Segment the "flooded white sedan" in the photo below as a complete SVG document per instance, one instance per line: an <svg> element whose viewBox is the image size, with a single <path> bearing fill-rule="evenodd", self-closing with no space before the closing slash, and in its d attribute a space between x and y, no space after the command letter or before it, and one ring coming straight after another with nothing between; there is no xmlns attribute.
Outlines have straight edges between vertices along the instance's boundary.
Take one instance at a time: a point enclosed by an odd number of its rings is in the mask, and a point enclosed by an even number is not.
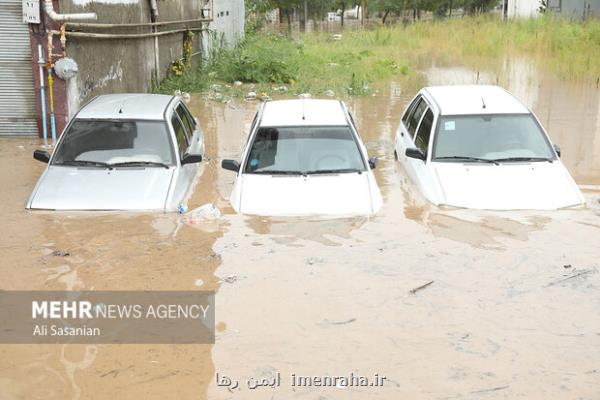
<svg viewBox="0 0 600 400"><path fill-rule="evenodd" d="M535 116L511 94L498 86L456 86L427 87L421 90L406 109L396 134L395 153L411 179L417 186L426 199L434 204L477 209L502 210L535 209L548 210L583 205L584 198L571 176L560 160L560 149L553 144Z"/></svg>
<svg viewBox="0 0 600 400"><path fill-rule="evenodd" d="M222 167L239 173L231 197L231 203L235 211L246 214L284 216L319 215L325 216L371 215L381 207L382 201L379 189L372 172L376 165L376 159L368 159L366 149L359 136L351 115L342 102L333 100L275 100L262 105L257 114L251 130L247 146L242 155L242 162L224 159Z"/></svg>
<svg viewBox="0 0 600 400"><path fill-rule="evenodd" d="M201 162L204 149L204 140L197 121L178 97L162 95L136 94L101 95L86 105L72 120L61 137L52 156L44 150L36 150L33 155L35 159L49 164L36 185L27 203L28 209L63 210L146 210L175 211L190 193L198 168L194 165Z"/></svg>

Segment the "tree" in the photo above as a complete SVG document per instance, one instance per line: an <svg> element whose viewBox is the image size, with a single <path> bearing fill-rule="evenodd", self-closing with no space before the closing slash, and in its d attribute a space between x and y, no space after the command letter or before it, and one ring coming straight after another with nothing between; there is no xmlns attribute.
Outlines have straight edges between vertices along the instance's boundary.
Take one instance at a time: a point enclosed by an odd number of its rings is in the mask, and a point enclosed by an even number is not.
<svg viewBox="0 0 600 400"><path fill-rule="evenodd" d="M382 13L382 23L385 24L388 17L390 13L394 13L398 15L404 12L407 4L407 0L370 0L369 5L370 9ZM411 4L416 2L412 1Z"/></svg>

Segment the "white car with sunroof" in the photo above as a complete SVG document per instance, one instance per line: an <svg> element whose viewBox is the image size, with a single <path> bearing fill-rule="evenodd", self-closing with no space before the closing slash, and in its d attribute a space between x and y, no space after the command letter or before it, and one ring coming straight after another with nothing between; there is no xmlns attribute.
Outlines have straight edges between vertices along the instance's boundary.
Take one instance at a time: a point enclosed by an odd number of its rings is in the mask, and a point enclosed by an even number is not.
<svg viewBox="0 0 600 400"><path fill-rule="evenodd" d="M402 117L395 139L395 155L425 198L434 204L466 208L500 210L538 209L548 210L579 206L585 203L583 195L560 159L560 149L551 140L534 114L510 93L500 87L479 85L461 86L449 86L427 87L421 90L411 102Z"/></svg>
<svg viewBox="0 0 600 400"><path fill-rule="evenodd" d="M237 175L230 200L233 207L238 213L271 216L345 216L374 214L381 207L382 198L372 170L376 165L376 158L368 158L366 149L359 135L351 114L342 102L333 100L300 99L274 101L262 104L257 113L251 128L248 141L240 160L223 160L222 165L225 169L235 171Z"/></svg>

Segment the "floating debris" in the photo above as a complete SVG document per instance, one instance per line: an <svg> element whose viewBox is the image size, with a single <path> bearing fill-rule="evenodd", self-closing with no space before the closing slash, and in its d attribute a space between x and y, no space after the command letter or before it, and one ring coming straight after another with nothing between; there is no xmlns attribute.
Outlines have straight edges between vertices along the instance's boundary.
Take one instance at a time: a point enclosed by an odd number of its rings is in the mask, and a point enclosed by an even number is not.
<svg viewBox="0 0 600 400"><path fill-rule="evenodd" d="M306 259L306 263L309 265L313 265L317 263L323 263L325 259L321 258L314 257L310 257Z"/></svg>
<svg viewBox="0 0 600 400"><path fill-rule="evenodd" d="M272 100L270 96L267 93L263 92L262 92L259 97L260 100L264 102L267 102Z"/></svg>
<svg viewBox="0 0 600 400"><path fill-rule="evenodd" d="M434 283L434 281L431 281L427 283L418 287L414 288L409 291L410 294L414 294L421 290L422 290L428 287Z"/></svg>
<svg viewBox="0 0 600 400"><path fill-rule="evenodd" d="M223 283L224 282L231 284L235 283L238 279L237 276L233 275L228 275L227 277L220 279Z"/></svg>
<svg viewBox="0 0 600 400"><path fill-rule="evenodd" d="M554 286L576 278L583 277L588 275L597 273L598 271L596 268L590 269L577 270L577 267L572 270L573 272L574 273L566 277L552 282L547 285L547 287Z"/></svg>
<svg viewBox="0 0 600 400"><path fill-rule="evenodd" d="M213 203L209 203L204 205L193 210L186 214L185 222L189 224L194 224L209 220L215 220L221 217L221 212Z"/></svg>
<svg viewBox="0 0 600 400"><path fill-rule="evenodd" d="M346 320L336 321L331 321L325 318L322 322L318 322L317 325L319 325L323 327L335 326L346 325L354 322L358 319L354 318L350 318Z"/></svg>

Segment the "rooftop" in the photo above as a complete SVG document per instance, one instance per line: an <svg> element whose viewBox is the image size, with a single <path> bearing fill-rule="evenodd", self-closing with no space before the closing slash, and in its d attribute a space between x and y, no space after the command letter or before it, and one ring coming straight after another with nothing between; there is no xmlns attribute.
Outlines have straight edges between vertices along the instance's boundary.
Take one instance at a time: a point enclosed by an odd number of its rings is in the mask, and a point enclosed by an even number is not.
<svg viewBox="0 0 600 400"><path fill-rule="evenodd" d="M78 113L77 118L86 119L132 119L155 120L162 120L164 117L164 112L174 96L153 94L111 94L98 96L89 103Z"/></svg>
<svg viewBox="0 0 600 400"><path fill-rule="evenodd" d="M341 126L348 125L344 110L339 100L300 99L298 100L284 100L272 101L265 104L262 117L261 126Z"/></svg>
<svg viewBox="0 0 600 400"><path fill-rule="evenodd" d="M529 110L517 99L503 88L497 86L481 85L455 85L453 86L440 86L426 87L425 91L431 96L438 106L442 115L492 114L514 114L529 113Z"/></svg>

